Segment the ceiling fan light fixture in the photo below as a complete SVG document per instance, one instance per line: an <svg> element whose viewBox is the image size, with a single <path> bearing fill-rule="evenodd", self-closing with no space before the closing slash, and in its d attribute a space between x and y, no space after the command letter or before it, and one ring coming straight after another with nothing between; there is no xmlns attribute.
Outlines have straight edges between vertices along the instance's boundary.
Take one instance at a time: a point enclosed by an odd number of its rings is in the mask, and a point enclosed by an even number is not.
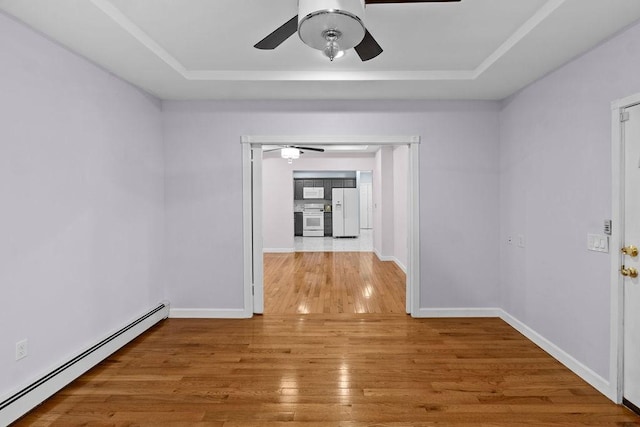
<svg viewBox="0 0 640 427"><path fill-rule="evenodd" d="M340 50L338 43L334 42L329 42L323 51L324 55L328 57L331 61L344 55L344 51Z"/></svg>
<svg viewBox="0 0 640 427"><path fill-rule="evenodd" d="M298 159L300 156L300 150L296 148L292 147L283 147L281 150L281 156L283 159L287 159L289 164L291 164L293 159Z"/></svg>
<svg viewBox="0 0 640 427"><path fill-rule="evenodd" d="M299 13L298 34L301 40L310 47L321 51L332 60L340 56L338 52L355 47L363 40L366 30L362 19L364 15L364 0L299 0Z"/></svg>

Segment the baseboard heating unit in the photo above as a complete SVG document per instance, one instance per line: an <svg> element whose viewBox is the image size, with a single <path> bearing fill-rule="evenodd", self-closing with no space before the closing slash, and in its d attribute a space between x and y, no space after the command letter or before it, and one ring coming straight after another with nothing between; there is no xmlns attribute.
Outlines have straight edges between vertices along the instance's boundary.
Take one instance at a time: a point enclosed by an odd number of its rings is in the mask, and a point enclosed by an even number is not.
<svg viewBox="0 0 640 427"><path fill-rule="evenodd" d="M102 340L21 390L0 402L0 425L8 425L22 416L80 376L154 325L169 316L169 302L162 302L156 307Z"/></svg>

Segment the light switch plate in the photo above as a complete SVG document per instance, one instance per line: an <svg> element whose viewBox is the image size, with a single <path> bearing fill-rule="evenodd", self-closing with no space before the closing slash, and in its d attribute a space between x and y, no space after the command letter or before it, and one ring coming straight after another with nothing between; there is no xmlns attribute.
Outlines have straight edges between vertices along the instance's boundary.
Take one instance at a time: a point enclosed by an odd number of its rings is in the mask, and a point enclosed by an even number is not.
<svg viewBox="0 0 640 427"><path fill-rule="evenodd" d="M610 252L609 251L609 240L608 236L604 235L596 234L587 234L587 250L606 253Z"/></svg>

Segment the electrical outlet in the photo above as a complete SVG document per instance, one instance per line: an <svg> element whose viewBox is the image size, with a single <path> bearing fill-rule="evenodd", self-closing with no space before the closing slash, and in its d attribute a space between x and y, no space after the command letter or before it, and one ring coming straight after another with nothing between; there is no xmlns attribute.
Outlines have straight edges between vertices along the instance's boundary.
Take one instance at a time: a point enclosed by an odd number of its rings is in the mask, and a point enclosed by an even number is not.
<svg viewBox="0 0 640 427"><path fill-rule="evenodd" d="M29 340L25 339L16 343L15 352L15 360L19 360L27 356L28 354L28 341Z"/></svg>

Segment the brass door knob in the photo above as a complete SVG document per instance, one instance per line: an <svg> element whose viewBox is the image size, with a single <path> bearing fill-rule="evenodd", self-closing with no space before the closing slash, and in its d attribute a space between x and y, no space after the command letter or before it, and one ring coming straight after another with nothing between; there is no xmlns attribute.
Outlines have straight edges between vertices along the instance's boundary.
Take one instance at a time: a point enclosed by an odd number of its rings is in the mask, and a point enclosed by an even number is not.
<svg viewBox="0 0 640 427"><path fill-rule="evenodd" d="M632 267L628 268L624 268L626 267L623 265L620 271L623 276L627 277L634 278L638 277L638 271L637 269Z"/></svg>
<svg viewBox="0 0 640 427"><path fill-rule="evenodd" d="M634 257L638 256L638 248L633 245L629 245L622 248L621 251L624 254L629 256Z"/></svg>

